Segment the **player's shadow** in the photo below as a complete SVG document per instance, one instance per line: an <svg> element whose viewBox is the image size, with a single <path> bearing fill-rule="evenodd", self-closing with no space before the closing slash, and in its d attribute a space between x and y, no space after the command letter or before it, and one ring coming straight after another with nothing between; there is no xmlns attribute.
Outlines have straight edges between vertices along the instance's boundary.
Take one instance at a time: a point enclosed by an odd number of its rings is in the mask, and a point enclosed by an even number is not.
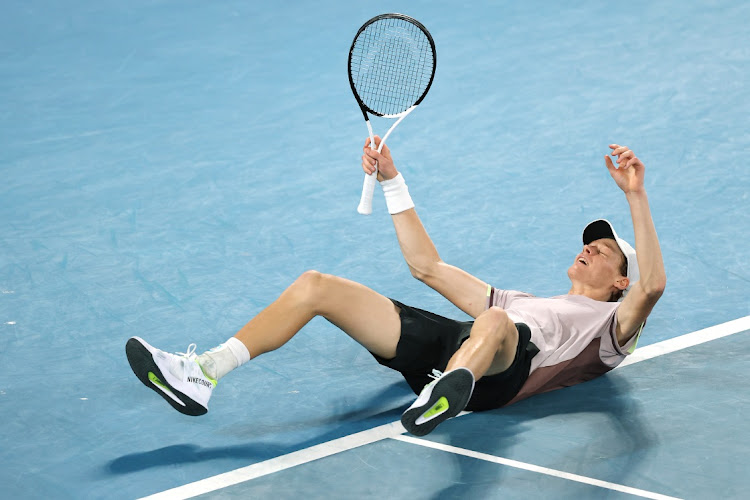
<svg viewBox="0 0 750 500"><path fill-rule="evenodd" d="M224 459L241 459L249 463L255 463L273 458L361 431L399 419L402 412L405 398L413 399L413 395L404 382L398 382L385 388L366 400L359 403L356 408L343 411L344 402L339 409L333 407L330 415L315 419L306 418L297 422L286 421L284 426L291 429L311 428L336 424L332 430L317 435L310 439L288 444L289 436L284 436L281 426L259 426L237 427L233 428L233 435L247 439L251 437L251 442L229 446L205 447L193 444L178 444L141 452L128 454L117 458L104 465L104 474L127 474L154 468ZM268 436L276 436L276 440L260 439L256 436L264 434ZM378 407L387 409L380 411L372 411Z"/></svg>
<svg viewBox="0 0 750 500"><path fill-rule="evenodd" d="M456 420L448 435L448 444L505 458L520 454L511 450L521 442L521 435L533 430L532 422L546 417L566 415L576 419L571 425L571 431L580 430L580 422L588 418L591 423L590 433L578 442L567 445L561 462L555 463L542 459L531 463L569 472L569 464L589 461L596 452L596 459L617 459L618 482L625 482L630 471L635 469L641 452L658 444L658 437L643 417L640 403L635 398L625 377L611 374L587 383L534 397L503 409L469 415ZM516 469L481 460L457 456L455 460L458 476L452 485L436 493L434 499L471 498L488 498L496 496L508 474L516 473ZM557 437L568 443L573 439L569 434L543 438L553 440ZM535 440L527 436L523 440L525 447ZM548 449L559 451L560 447L553 442ZM527 448L524 454L535 453ZM478 443L474 449L470 443ZM464 417L468 421L459 423ZM539 449L540 454L548 450ZM607 419L602 422L602 414Z"/></svg>

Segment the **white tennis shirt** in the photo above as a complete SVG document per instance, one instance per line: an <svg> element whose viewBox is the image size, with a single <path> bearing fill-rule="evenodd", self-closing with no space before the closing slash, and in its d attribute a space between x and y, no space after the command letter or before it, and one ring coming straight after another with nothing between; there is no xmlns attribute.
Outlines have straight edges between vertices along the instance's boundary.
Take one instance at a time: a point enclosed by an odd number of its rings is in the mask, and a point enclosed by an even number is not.
<svg viewBox="0 0 750 500"><path fill-rule="evenodd" d="M617 319L616 314L621 302L603 302L579 295L564 295L547 298L542 298L518 291L504 290L489 287L486 308L496 306L504 309L513 321L526 323L531 331L531 341L539 348L539 352L532 360L529 377L519 393L509 404L533 395L572 385L592 379L612 369L624 360L626 356L634 351L640 332L623 346L619 345L616 336Z"/></svg>

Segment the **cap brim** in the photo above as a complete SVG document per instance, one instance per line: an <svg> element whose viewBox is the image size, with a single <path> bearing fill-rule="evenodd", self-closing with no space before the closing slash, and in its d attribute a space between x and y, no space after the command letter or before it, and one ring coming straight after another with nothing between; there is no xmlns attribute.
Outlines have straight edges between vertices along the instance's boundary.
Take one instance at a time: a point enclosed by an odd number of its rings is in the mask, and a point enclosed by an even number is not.
<svg viewBox="0 0 750 500"><path fill-rule="evenodd" d="M596 240L605 238L617 240L618 239L614 229L609 221L603 219L599 219L588 224L584 230L582 238L585 245L587 245Z"/></svg>

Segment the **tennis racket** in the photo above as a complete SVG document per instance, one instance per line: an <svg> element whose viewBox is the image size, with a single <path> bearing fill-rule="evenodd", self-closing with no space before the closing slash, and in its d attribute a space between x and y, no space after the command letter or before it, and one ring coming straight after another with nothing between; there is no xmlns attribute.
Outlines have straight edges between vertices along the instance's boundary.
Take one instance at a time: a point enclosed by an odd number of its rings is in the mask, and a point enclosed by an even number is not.
<svg viewBox="0 0 750 500"><path fill-rule="evenodd" d="M374 149L374 135L368 114L397 120L383 137L378 148L379 153L388 137L398 124L420 104L429 90L435 74L436 56L434 41L425 27L413 18L400 14L391 14L378 15L366 22L359 30L355 37L349 52L348 66L350 85L363 114L370 137L370 145ZM363 189L358 212L366 215L372 213L372 199L377 178L377 164L374 174L365 174Z"/></svg>

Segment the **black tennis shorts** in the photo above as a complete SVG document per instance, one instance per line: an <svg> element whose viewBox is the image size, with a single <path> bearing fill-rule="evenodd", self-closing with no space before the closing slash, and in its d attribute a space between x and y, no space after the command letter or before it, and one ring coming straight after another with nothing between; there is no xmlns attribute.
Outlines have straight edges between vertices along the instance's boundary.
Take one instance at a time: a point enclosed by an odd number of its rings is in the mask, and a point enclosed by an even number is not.
<svg viewBox="0 0 750 500"><path fill-rule="evenodd" d="M443 317L430 312L408 306L393 299L389 299L400 309L401 335L397 348L397 355L392 359L385 359L373 354L379 363L400 372L416 395L419 394L427 383L432 381L431 375L433 369L444 371L450 359L469 336L473 321L462 322ZM466 408L467 411L482 411L502 407L514 398L528 378L532 358L540 351L531 341L531 332L525 323L515 323L519 334L519 342L514 360L509 368L502 373L483 377L476 382L472 396Z"/></svg>

